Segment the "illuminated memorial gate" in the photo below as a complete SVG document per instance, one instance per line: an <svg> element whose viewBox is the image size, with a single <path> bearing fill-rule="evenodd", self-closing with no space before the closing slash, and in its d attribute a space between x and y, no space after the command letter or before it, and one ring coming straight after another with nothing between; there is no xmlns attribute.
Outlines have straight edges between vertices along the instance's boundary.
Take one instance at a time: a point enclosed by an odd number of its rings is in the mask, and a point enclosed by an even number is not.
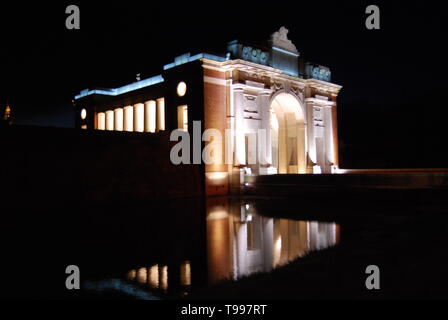
<svg viewBox="0 0 448 320"><path fill-rule="evenodd" d="M331 72L327 67L304 61L294 44L287 38L288 30L283 27L278 31L272 34L270 40L262 44L251 44L236 40L228 43L226 53L221 56L204 53L194 55L186 54L178 57L171 63L164 66L161 74L114 89L86 89L75 97L77 112L76 125L81 129L139 132L156 134L161 131L179 129L193 133L193 121L201 121L203 130L212 128L220 130L224 141L226 128L232 133L232 163L225 163L225 145L222 149L223 163L205 165L206 191L210 194L226 194L229 186L241 184L244 174L268 174L333 173L338 165L336 99L341 87L331 83Z"/></svg>

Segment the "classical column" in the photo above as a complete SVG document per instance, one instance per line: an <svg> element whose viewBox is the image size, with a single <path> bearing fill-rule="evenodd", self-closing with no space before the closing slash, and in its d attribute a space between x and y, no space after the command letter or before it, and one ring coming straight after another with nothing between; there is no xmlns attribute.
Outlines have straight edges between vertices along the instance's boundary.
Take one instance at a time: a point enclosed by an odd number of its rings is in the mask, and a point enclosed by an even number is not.
<svg viewBox="0 0 448 320"><path fill-rule="evenodd" d="M97 129L100 130L105 130L106 123L106 119L105 114L104 112L99 112L97 115Z"/></svg>
<svg viewBox="0 0 448 320"><path fill-rule="evenodd" d="M266 167L272 165L272 151L271 138L271 134L270 115L271 117L269 100L271 93L270 91L262 91L259 95L259 108L261 111L261 129L264 129L266 133L264 137L265 141L263 142L258 141L259 144L262 143L265 150L262 150L262 148L258 148L258 150L260 157L259 159L261 164Z"/></svg>
<svg viewBox="0 0 448 320"><path fill-rule="evenodd" d="M134 124L133 124L135 133L136 132L143 132L144 130L144 105L141 103L139 103L134 105L134 115L133 113L134 120Z"/></svg>
<svg viewBox="0 0 448 320"><path fill-rule="evenodd" d="M235 245L236 250L235 254L236 258L237 273L236 277L241 277L249 274L248 265L248 260L249 258L247 245L248 241L248 232L247 223L241 222L236 225L236 235L235 233L236 247Z"/></svg>
<svg viewBox="0 0 448 320"><path fill-rule="evenodd" d="M149 132L153 133L156 132L156 102L153 100L145 102L145 120L144 122L145 132Z"/></svg>
<svg viewBox="0 0 448 320"><path fill-rule="evenodd" d="M123 131L123 110L122 108L118 108L114 110L114 130L117 131Z"/></svg>
<svg viewBox="0 0 448 320"><path fill-rule="evenodd" d="M161 99L157 99L157 126L156 131L161 131L165 130L165 102L164 98L159 98Z"/></svg>
<svg viewBox="0 0 448 320"><path fill-rule="evenodd" d="M297 147L298 159L297 157L298 173L301 174L305 174L307 169L306 166L307 166L306 159L306 146L305 141L306 137L305 130L305 126L304 122L299 122L297 126Z"/></svg>
<svg viewBox="0 0 448 320"><path fill-rule="evenodd" d="M115 111L109 110L107 111L106 112L106 124L105 129L109 131L113 131L114 129L114 112Z"/></svg>
<svg viewBox="0 0 448 320"><path fill-rule="evenodd" d="M296 117L295 113L285 113L284 116L285 116L286 126L285 125L286 131L286 163L287 173L291 173L296 174L298 173L298 148L297 150L298 142L298 136L297 138L298 130L298 121Z"/></svg>
<svg viewBox="0 0 448 320"><path fill-rule="evenodd" d="M309 241L309 245L308 249L312 251L318 249L320 249L319 242L319 222L308 222L308 230L309 232L308 237Z"/></svg>
<svg viewBox="0 0 448 320"><path fill-rule="evenodd" d="M183 286L191 286L191 265L190 261L183 261L180 266L180 284Z"/></svg>
<svg viewBox="0 0 448 320"><path fill-rule="evenodd" d="M93 119L93 128L96 130L98 130L98 113L96 112L92 113L94 114Z"/></svg>
<svg viewBox="0 0 448 320"><path fill-rule="evenodd" d="M133 130L133 106L127 106L125 107L124 108L124 119L123 124L124 122L124 131L132 132Z"/></svg>
<svg viewBox="0 0 448 320"><path fill-rule="evenodd" d="M159 287L159 265L152 265L152 266L148 268L148 281L147 283L154 289L160 288Z"/></svg>
<svg viewBox="0 0 448 320"><path fill-rule="evenodd" d="M339 167L339 158L338 137L338 132L337 111L337 105L335 101L334 100L334 104L331 108L332 129L333 149L334 158L334 162L335 166ZM336 99L336 97L333 98Z"/></svg>
<svg viewBox="0 0 448 320"><path fill-rule="evenodd" d="M277 118L279 126L278 133L278 174L284 174L288 173L288 167L289 165L287 157L288 154L287 133L286 127L287 125L286 117L284 113L280 114L277 114Z"/></svg>
<svg viewBox="0 0 448 320"><path fill-rule="evenodd" d="M167 291L168 289L168 266L166 265L164 265L159 268L159 288L163 290L163 291Z"/></svg>
<svg viewBox="0 0 448 320"><path fill-rule="evenodd" d="M272 270L274 263L274 259L273 255L274 249L274 233L273 220L275 219L270 218L262 217L262 226L263 234L262 236L263 240L264 262L263 260L264 266L264 272L268 272Z"/></svg>
<svg viewBox="0 0 448 320"><path fill-rule="evenodd" d="M315 125L313 115L313 103L309 101L306 101L307 117L307 148L309 158L312 163L309 163L308 165L307 171L311 173L313 172L313 167L317 162L316 142L315 135Z"/></svg>
<svg viewBox="0 0 448 320"><path fill-rule="evenodd" d="M232 234L229 228L234 224L230 220L232 219L225 211L223 212L212 207L207 207L206 229L207 239L206 243L207 249L207 254L208 280L211 284L215 284L230 276L232 268L231 269L232 258L231 254L232 250L231 240Z"/></svg>
<svg viewBox="0 0 448 320"><path fill-rule="evenodd" d="M325 141L326 161L327 159L326 167L325 169L326 173L331 173L331 165L335 165L335 161L334 144L333 136L334 132L333 128L332 111L333 107L329 106L327 106L323 109L325 109Z"/></svg>
<svg viewBox="0 0 448 320"><path fill-rule="evenodd" d="M246 165L245 144L245 138L244 115L244 89L241 87L234 87L233 90L234 99L233 100L234 105L235 121L235 155L236 165Z"/></svg>

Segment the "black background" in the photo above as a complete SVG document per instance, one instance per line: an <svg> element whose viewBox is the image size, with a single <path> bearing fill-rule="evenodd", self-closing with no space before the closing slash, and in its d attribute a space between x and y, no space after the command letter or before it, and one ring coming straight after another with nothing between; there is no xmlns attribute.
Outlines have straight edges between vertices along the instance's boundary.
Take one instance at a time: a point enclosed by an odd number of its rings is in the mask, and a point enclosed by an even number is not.
<svg viewBox="0 0 448 320"><path fill-rule="evenodd" d="M80 90L90 87L114 87L134 81L136 73L149 77L160 73L163 65L172 61L175 56L188 52L194 54L199 52L224 53L227 42L236 39L259 41L265 40L283 24L290 30L289 36L306 59L332 68L333 82L343 86L338 102L341 167L356 168L395 167L446 167L448 156L445 150L445 132L447 75L446 56L446 29L448 5L444 1L394 2L337 1L297 1L289 2L248 2L242 3L185 1L181 3L165 2L114 2L84 1L49 3L38 2L28 3L19 1L0 4L0 106L3 110L8 98L13 111L14 123L19 124L72 127L75 122L71 100ZM78 4L81 12L81 30L67 30L65 26L65 7L70 4ZM367 30L365 26L365 10L368 4L377 4L381 11L381 30Z"/></svg>

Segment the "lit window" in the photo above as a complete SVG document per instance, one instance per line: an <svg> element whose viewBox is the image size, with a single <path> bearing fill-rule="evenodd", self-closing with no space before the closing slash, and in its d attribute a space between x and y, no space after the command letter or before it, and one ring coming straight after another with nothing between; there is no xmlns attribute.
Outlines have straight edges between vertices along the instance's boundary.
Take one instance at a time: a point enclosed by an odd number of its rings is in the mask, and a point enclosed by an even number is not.
<svg viewBox="0 0 448 320"><path fill-rule="evenodd" d="M86 109L82 109L81 112L81 119L84 120L86 119L87 115Z"/></svg>
<svg viewBox="0 0 448 320"><path fill-rule="evenodd" d="M180 106L177 108L178 118L178 129L188 132L188 106L186 105L182 105L184 106Z"/></svg>
<svg viewBox="0 0 448 320"><path fill-rule="evenodd" d="M187 88L186 83L184 82L180 82L177 87L177 93L179 97L183 97L185 95Z"/></svg>

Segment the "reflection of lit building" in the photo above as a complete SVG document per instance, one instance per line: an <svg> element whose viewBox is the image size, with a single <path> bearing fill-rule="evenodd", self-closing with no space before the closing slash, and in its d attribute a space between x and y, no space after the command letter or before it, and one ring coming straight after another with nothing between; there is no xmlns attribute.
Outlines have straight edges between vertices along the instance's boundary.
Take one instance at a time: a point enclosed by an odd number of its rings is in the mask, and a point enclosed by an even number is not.
<svg viewBox="0 0 448 320"><path fill-rule="evenodd" d="M143 285L148 285L151 289L160 291L166 293L169 287L169 283L168 266L155 264L149 267L141 267L137 269L133 269L127 273L127 280L135 281ZM182 288L187 293L191 286L191 265L189 261L182 261L180 265L180 271L176 278L180 279L179 283Z"/></svg>
<svg viewBox="0 0 448 320"><path fill-rule="evenodd" d="M226 203L219 200L210 199L207 215L207 235L209 282L214 283L227 278L236 279L255 272L266 272L304 255L310 251L322 249L335 245L339 240L339 227L334 223L299 221L269 218L257 215L253 207L247 204L232 203L228 208Z"/></svg>
<svg viewBox="0 0 448 320"><path fill-rule="evenodd" d="M164 66L162 74L113 89L86 89L76 96L76 122L78 128L117 131L152 133L168 130L180 129L192 133L194 121L202 121L202 130L212 128L217 129L225 140L225 130L229 129L232 135L230 156L225 158L225 149L219 147L215 155L223 161L231 160L232 164L209 164L205 166L206 192L210 194L226 194L230 183L240 185L242 173L262 174L281 173L330 173L338 166L336 108L336 98L341 87L331 83L331 74L328 68L304 61L296 47L287 37L288 30L282 27L264 45L255 45L237 41L228 42L226 54L220 56L203 53L195 55L185 54L176 58L173 62Z"/></svg>
<svg viewBox="0 0 448 320"><path fill-rule="evenodd" d="M226 279L235 279L258 272L268 272L293 260L302 257L311 251L323 249L339 243L339 226L334 223L330 223L277 219L259 215L256 205L239 200L222 197L207 197L206 202L206 233L200 236L199 241L195 242L184 251L183 243L186 239L181 235L169 240L169 245L173 250L161 260L149 264L135 268L127 273L127 279L134 281L158 294L179 295L186 295L203 285L216 283ZM186 233L191 240L192 231ZM182 248L182 253L176 250ZM201 222L200 228L204 227Z"/></svg>

